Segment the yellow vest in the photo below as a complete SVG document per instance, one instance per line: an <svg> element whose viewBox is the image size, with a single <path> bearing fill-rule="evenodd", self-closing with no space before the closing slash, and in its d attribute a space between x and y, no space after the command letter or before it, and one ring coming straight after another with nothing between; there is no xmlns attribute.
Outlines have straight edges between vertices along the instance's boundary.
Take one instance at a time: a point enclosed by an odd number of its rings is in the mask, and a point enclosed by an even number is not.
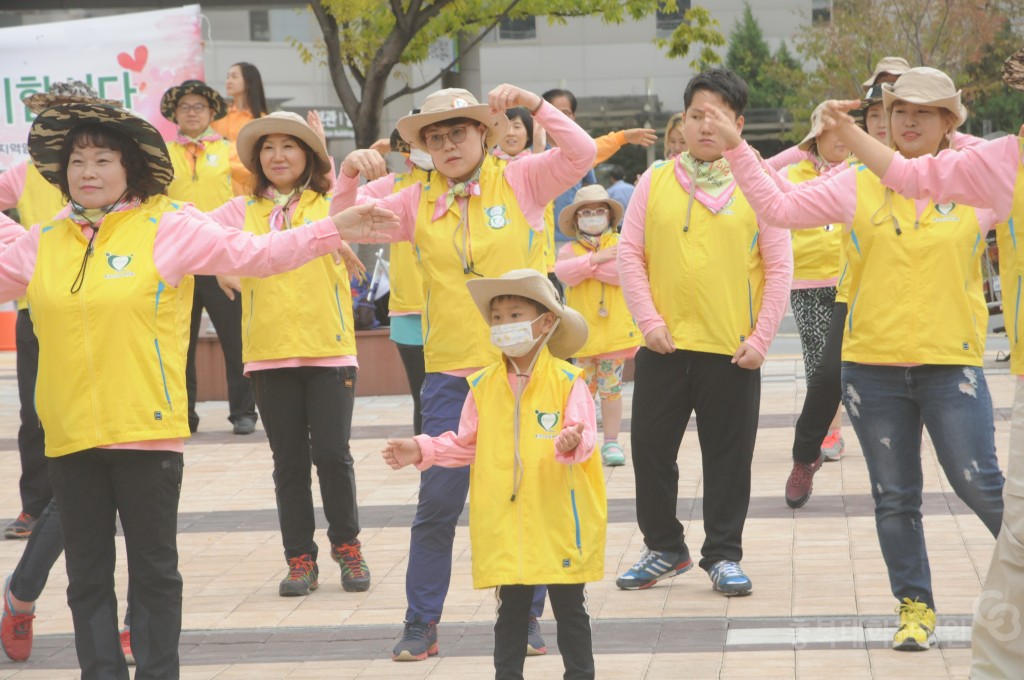
<svg viewBox="0 0 1024 680"><path fill-rule="evenodd" d="M423 185L416 223L414 245L424 282L424 351L427 372L442 372L490 365L501 359L501 353L490 343L490 329L473 302L466 286L466 281L482 277L494 278L514 269L531 268L542 273L546 271L543 257L544 235L530 227L518 204L515 194L503 175L506 162L487 154L483 162L480 177L481 196L471 196L468 201L468 231L466 259L475 272L464 272L461 256L460 207L457 201L440 220L432 221L436 201L443 200L448 188L445 178L438 176L429 184Z"/></svg>
<svg viewBox="0 0 1024 680"><path fill-rule="evenodd" d="M847 249L847 241L849 230L845 229L845 226L840 226L839 230L842 235L840 243L841 243L839 263L839 277L837 283L837 292L835 300L836 303L847 303L849 291L849 262L846 255Z"/></svg>
<svg viewBox="0 0 1024 680"><path fill-rule="evenodd" d="M411 242L401 241L390 244L390 266L389 270L390 284L389 311L394 312L411 313L409 312L421 313L423 306L423 280ZM417 183L428 184L433 173L413 166L409 172L396 174L393 187L393 194Z"/></svg>
<svg viewBox="0 0 1024 680"><path fill-rule="evenodd" d="M543 218L545 233L545 245L544 256L546 268L548 273L553 273L557 259L557 250L555 238L556 236L555 232L557 228L555 224L554 211L554 203L549 203L545 208Z"/></svg>
<svg viewBox="0 0 1024 680"><path fill-rule="evenodd" d="M600 581L603 577L607 514L605 487L600 458L594 455L582 463L567 465L556 461L554 440L563 428L564 411L573 383L582 376L579 369L554 357L543 347L520 402L520 456L522 463L522 478L513 502L515 401L503 360L484 369L468 378L479 415L475 461L470 470L470 530L474 588L518 584L558 584Z"/></svg>
<svg viewBox="0 0 1024 680"><path fill-rule="evenodd" d="M645 224L645 258L655 307L666 322L678 349L730 355L753 333L760 308L764 286L764 272L758 243L759 231L756 215L738 188L729 202L716 215L696 200L693 205L689 230L682 231L689 195L675 177L672 161L661 161L654 164Z"/></svg>
<svg viewBox="0 0 1024 680"><path fill-rule="evenodd" d="M857 207L847 242L850 283L850 299L842 353L843 360L864 363L956 364L981 366L985 342L984 325L987 321L987 311L981 287L980 258L984 248L975 209L957 204L929 205L918 220L914 201L889 190L891 210L901 229L898 235L885 204L887 191L878 178L863 166L857 166Z"/></svg>
<svg viewBox="0 0 1024 680"><path fill-rule="evenodd" d="M1024 139L1018 139L1021 160L1017 169L1011 214L1008 220L996 226L997 243L999 255L999 271L1004 325L1011 344L1011 372L1016 375L1024 375L1024 346L1019 345L1022 334L1020 313L1021 309L1022 287L1024 287L1024 254L1020 251L1024 244L1019 242L1024 235L1022 228L1024 224Z"/></svg>
<svg viewBox="0 0 1024 680"><path fill-rule="evenodd" d="M67 218L42 225L35 268L26 292L41 350L35 402L45 434L47 457L57 457L99 446L128 442L189 437L185 368L192 301L192 276L175 289L160 278L153 260L153 245L161 215L177 210L177 205L164 196L154 196L136 210L108 214L96 236L80 290L72 295L70 289L89 243L77 225Z"/></svg>
<svg viewBox="0 0 1024 680"><path fill-rule="evenodd" d="M296 269L264 278L242 277L242 301L243 361L248 362L292 358L313 358L355 355L356 349L349 274L344 264L335 265L331 255L324 255ZM292 218L292 225L299 226L328 217L330 198L308 190L301 196ZM249 200L246 209L245 230L258 235L270 233L269 215L274 205L272 201L263 198Z"/></svg>
<svg viewBox="0 0 1024 680"><path fill-rule="evenodd" d="M20 222L26 228L52 220L66 205L60 190L43 178L36 168L33 162L26 162L26 174L24 187L16 205ZM26 297L17 299L17 306L19 310L26 309L28 305Z"/></svg>
<svg viewBox="0 0 1024 680"><path fill-rule="evenodd" d="M587 342L574 356L579 357L588 357L640 346L642 342L642 336L627 306L620 286L607 284L593 278L589 278L574 286L567 286L565 292L567 305L581 313L587 322L589 332ZM611 248L619 242L619 234L609 229L601 236L599 250ZM574 256L580 256L595 252L590 246L576 240L572 245ZM605 314L600 314L603 307Z"/></svg>
<svg viewBox="0 0 1024 680"><path fill-rule="evenodd" d="M195 171L192 166L192 155L182 143L168 142L167 146L174 170L174 179L168 187L167 195L173 199L192 203L201 211L208 212L223 205L233 197L231 178L230 155L230 143L224 139L206 144L204 151L195 160Z"/></svg>
<svg viewBox="0 0 1024 680"><path fill-rule="evenodd" d="M794 265L793 281L806 280L823 280L837 278L840 272L840 259L843 224L829 224L819 228L792 230L792 246ZM789 166L787 173L790 182L798 184L814 179L820 176L814 165L808 158L795 164Z"/></svg>

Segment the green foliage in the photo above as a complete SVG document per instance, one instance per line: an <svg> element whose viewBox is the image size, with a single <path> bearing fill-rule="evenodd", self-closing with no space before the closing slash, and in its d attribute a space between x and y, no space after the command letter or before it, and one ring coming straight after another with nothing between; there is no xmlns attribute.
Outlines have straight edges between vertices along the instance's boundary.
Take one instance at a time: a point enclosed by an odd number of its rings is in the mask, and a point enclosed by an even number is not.
<svg viewBox="0 0 1024 680"><path fill-rule="evenodd" d="M731 31L725 65L746 80L749 90L749 108L781 108L785 106L786 95L803 76L802 66L783 41L773 55L765 39L763 32L748 3L744 3L744 13Z"/></svg>
<svg viewBox="0 0 1024 680"><path fill-rule="evenodd" d="M658 46L668 50L668 56L672 58L687 58L692 47L696 52L696 56L687 63L694 72L700 72L714 65L721 63L721 58L715 48L726 45L726 39L720 31L720 23L714 19L705 7L693 6L684 13L684 19L668 39L659 39L655 41Z"/></svg>

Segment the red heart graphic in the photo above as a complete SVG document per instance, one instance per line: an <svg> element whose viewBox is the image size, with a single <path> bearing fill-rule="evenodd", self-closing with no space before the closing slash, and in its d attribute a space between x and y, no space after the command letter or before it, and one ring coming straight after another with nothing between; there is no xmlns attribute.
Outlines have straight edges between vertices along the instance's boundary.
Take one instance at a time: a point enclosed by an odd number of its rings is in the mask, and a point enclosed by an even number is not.
<svg viewBox="0 0 1024 680"><path fill-rule="evenodd" d="M118 63L124 68L136 72L141 72L145 65L148 59L148 49L144 46L137 46L134 51L134 57L124 52L120 53L117 57Z"/></svg>

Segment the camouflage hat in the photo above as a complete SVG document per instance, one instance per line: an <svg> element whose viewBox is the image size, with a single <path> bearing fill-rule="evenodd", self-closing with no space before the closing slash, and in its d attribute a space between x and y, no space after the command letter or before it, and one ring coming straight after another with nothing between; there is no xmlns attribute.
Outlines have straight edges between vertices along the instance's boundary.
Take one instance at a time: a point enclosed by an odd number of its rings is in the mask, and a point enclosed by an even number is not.
<svg viewBox="0 0 1024 680"><path fill-rule="evenodd" d="M219 93L202 81L193 79L185 81L179 85L169 88L164 94L161 101L161 114L167 119L173 122L177 122L175 116L177 104L183 96L191 94L202 96L207 99L213 112L213 120L219 119L227 115L227 105Z"/></svg>
<svg viewBox="0 0 1024 680"><path fill-rule="evenodd" d="M65 169L60 167L60 152L67 134L82 124L99 124L119 131L134 140L142 151L155 181L163 190L173 179L173 167L165 144L159 132L147 121L125 109L98 103L67 103L48 108L40 113L31 126L28 143L30 156L41 175L54 186L59 186L59 180Z"/></svg>
<svg viewBox="0 0 1024 680"><path fill-rule="evenodd" d="M1002 78L1005 84L1010 87L1017 90L1024 90L1024 48L1007 58L1004 64L1002 72Z"/></svg>
<svg viewBox="0 0 1024 680"><path fill-rule="evenodd" d="M23 98L22 103L33 113L37 114L45 109L59 104L72 103L98 103L117 107L121 107L121 102L116 100L101 99L92 87L83 81L69 78L65 81L52 83L46 93L36 93Z"/></svg>

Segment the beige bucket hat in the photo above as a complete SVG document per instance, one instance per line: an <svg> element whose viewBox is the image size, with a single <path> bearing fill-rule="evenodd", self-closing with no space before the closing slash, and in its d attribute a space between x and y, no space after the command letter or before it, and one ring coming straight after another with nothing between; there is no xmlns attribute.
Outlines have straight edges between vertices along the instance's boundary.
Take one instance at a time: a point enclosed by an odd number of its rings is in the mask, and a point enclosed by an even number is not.
<svg viewBox="0 0 1024 680"><path fill-rule="evenodd" d="M956 89L950 77L942 71L928 67L915 67L900 76L896 83L882 83L882 101L887 114L895 101L902 101L947 109L956 116L958 128L966 119L967 113L961 102L961 91Z"/></svg>
<svg viewBox="0 0 1024 680"><path fill-rule="evenodd" d="M823 130L823 125L822 116L825 106L824 102L818 105L811 114L811 128L809 132L797 146L804 151L808 151L813 143Z"/></svg>
<svg viewBox="0 0 1024 680"><path fill-rule="evenodd" d="M507 131L509 120L505 114L492 112L489 105L480 103L469 91L459 88L446 88L428 95L421 107L419 113L407 115L398 121L396 127L403 139L412 147L427 150L420 136L420 132L425 126L456 118L467 118L479 121L488 127L486 138L487 149L495 146Z"/></svg>
<svg viewBox="0 0 1024 680"><path fill-rule="evenodd" d="M302 116L292 112L277 111L260 118L251 120L242 127L237 138L237 152L244 166L251 172L257 172L254 162L254 152L256 143L263 137L272 134L283 134L292 136L304 142L313 150L316 160L316 173L325 174L331 171L331 161L325 144L313 130Z"/></svg>
<svg viewBox="0 0 1024 680"><path fill-rule="evenodd" d="M1005 84L1014 89L1024 91L1024 48L1009 57L1004 63L1002 74L1002 78Z"/></svg>
<svg viewBox="0 0 1024 680"><path fill-rule="evenodd" d="M876 65L874 71L870 77L862 83L863 89L869 89L875 82L878 77L886 73L899 76L911 69L909 62L905 59L900 57L885 56Z"/></svg>
<svg viewBox="0 0 1024 680"><path fill-rule="evenodd" d="M563 208L558 215L558 226L560 231L569 238L577 238L577 229L574 218L578 209L585 205L604 203L610 206L613 214L608 223L613 226L617 225L621 222L624 212L623 205L609 196L605 188L597 183L580 188L575 195L572 203Z"/></svg>
<svg viewBox="0 0 1024 680"><path fill-rule="evenodd" d="M588 325L580 313L562 303L553 284L546 276L535 270L529 269L518 269L510 271L498 278L487 278L468 280L467 284L470 294L483 317L489 322L490 318L490 303L496 297L506 295L516 295L537 301L548 309L560 320L547 345L551 354L562 359L568 359L583 347L588 337Z"/></svg>

